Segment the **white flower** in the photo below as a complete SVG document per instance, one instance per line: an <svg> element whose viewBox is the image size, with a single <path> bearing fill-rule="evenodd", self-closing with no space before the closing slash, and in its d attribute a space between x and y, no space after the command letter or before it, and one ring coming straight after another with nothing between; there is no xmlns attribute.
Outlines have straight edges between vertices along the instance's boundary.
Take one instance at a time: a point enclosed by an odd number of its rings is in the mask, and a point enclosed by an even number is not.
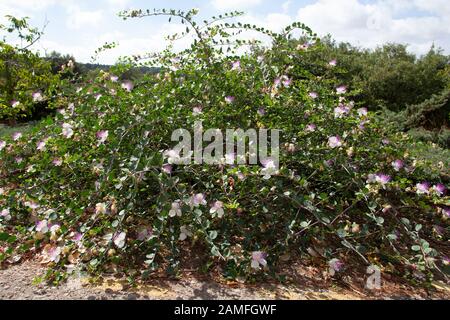
<svg viewBox="0 0 450 320"><path fill-rule="evenodd" d="M96 136L98 140L99 145L100 144L104 143L107 139L109 134L109 131L107 130L102 130L98 132L97 132Z"/></svg>
<svg viewBox="0 0 450 320"><path fill-rule="evenodd" d="M36 102L41 102L43 99L42 93L39 90L38 92L34 92L32 95L33 101Z"/></svg>
<svg viewBox="0 0 450 320"><path fill-rule="evenodd" d="M41 220L43 221L38 221L36 224L36 228L35 228L37 232L43 233L47 233L49 231L48 224L47 220Z"/></svg>
<svg viewBox="0 0 450 320"><path fill-rule="evenodd" d="M61 249L62 248L53 245L47 244L44 248L42 252L42 256L43 258L42 263L47 263L51 262L58 263L60 259Z"/></svg>
<svg viewBox="0 0 450 320"><path fill-rule="evenodd" d="M126 242L126 233L124 232L122 232L120 233L114 237L113 241L116 246L120 249L124 247Z"/></svg>
<svg viewBox="0 0 450 320"><path fill-rule="evenodd" d="M259 270L260 268L260 266L265 267L267 264L266 258L267 254L263 252L259 251L256 251L252 253L251 267L254 269Z"/></svg>
<svg viewBox="0 0 450 320"><path fill-rule="evenodd" d="M0 211L0 217L3 217L4 220L7 221L11 220L10 210L8 209L2 209L4 210Z"/></svg>
<svg viewBox="0 0 450 320"><path fill-rule="evenodd" d="M200 193L193 195L191 198L191 205L195 207L199 207L201 205L205 205L207 204L205 195L201 193Z"/></svg>
<svg viewBox="0 0 450 320"><path fill-rule="evenodd" d="M46 142L45 140L41 140L43 141L39 141L37 144L37 150L41 151L45 150Z"/></svg>
<svg viewBox="0 0 450 320"><path fill-rule="evenodd" d="M95 210L96 214L106 214L107 208L106 209L106 204L104 203L97 203L96 206Z"/></svg>
<svg viewBox="0 0 450 320"><path fill-rule="evenodd" d="M15 141L19 140L22 136L22 133L21 132L17 132L15 133L14 133L12 137L14 141Z"/></svg>
<svg viewBox="0 0 450 320"><path fill-rule="evenodd" d="M184 225L180 227L180 233L179 240L183 241L187 239L187 238L192 236L192 232L189 230L187 226Z"/></svg>
<svg viewBox="0 0 450 320"><path fill-rule="evenodd" d="M334 148L342 146L343 143L342 142L341 138L338 136L333 136L329 138L328 143L329 147Z"/></svg>
<svg viewBox="0 0 450 320"><path fill-rule="evenodd" d="M172 217L178 216L182 216L182 212L181 207L180 200L177 200L173 202L171 206L171 210L169 212L169 216Z"/></svg>
<svg viewBox="0 0 450 320"><path fill-rule="evenodd" d="M74 132L71 125L67 123L65 123L62 125L63 131L62 129L62 134L64 137L69 139L70 138L73 136Z"/></svg>
<svg viewBox="0 0 450 320"><path fill-rule="evenodd" d="M211 208L210 211L211 214L218 214L216 215L220 218L222 218L224 214L223 206L223 202L219 201L216 201Z"/></svg>
<svg viewBox="0 0 450 320"><path fill-rule="evenodd" d="M147 227L143 226L144 227L140 227L138 230L137 240L143 241L148 240L152 237L153 233L153 231L151 227Z"/></svg>
<svg viewBox="0 0 450 320"><path fill-rule="evenodd" d="M6 142L2 140L0 140L0 151L4 149L6 146Z"/></svg>

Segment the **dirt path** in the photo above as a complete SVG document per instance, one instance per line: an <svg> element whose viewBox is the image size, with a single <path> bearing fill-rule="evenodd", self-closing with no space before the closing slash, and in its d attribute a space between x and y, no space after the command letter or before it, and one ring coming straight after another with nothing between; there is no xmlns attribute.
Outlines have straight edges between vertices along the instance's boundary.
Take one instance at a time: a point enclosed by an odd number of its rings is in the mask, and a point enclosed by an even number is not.
<svg viewBox="0 0 450 320"><path fill-rule="evenodd" d="M147 299L151 300L160 299L182 300L195 299L220 299L231 300L276 299L297 300L320 299L337 299L341 300L356 299L450 299L449 288L444 286L431 294L416 290L412 291L398 286L395 290L391 288L389 293L380 292L369 295L356 290L333 288L322 289L296 285L273 285L269 284L253 286L239 284L227 285L205 280L201 280L193 278L179 281L155 280L132 287L124 280L107 278L93 286L87 277L72 277L65 283L58 287L52 287L41 283L37 285L33 280L45 272L45 268L33 261L28 261L18 265L12 266L4 270L0 270L0 299L70 300L103 299L126 299L130 300L139 299Z"/></svg>

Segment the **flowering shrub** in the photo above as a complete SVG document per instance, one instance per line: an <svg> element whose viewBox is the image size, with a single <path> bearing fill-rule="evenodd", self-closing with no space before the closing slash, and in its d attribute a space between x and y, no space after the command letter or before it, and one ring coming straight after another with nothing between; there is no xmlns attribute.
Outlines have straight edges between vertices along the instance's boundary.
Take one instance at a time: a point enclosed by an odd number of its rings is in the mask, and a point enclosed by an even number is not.
<svg viewBox="0 0 450 320"><path fill-rule="evenodd" d="M387 134L377 116L346 98L351 90L331 76L318 78L298 65L305 50L313 50L318 40L306 26L296 22L279 35L255 26L224 22L240 13L217 17L201 26L194 21L196 12L164 11L124 11L123 18L163 15L181 18L197 38L190 49L177 54L168 50L148 58L147 63L163 67L160 75L143 77L138 83L119 82L117 74L103 73L94 81L63 93L67 103L54 118L48 118L29 135L9 137L0 143L0 260L10 262L21 256L34 253L51 266L50 279L59 280L76 268L93 272L116 270L144 276L161 269L175 274L184 255L206 256L205 266L221 265L225 277L251 276L261 274L275 275L282 262L279 257L306 255L321 257L324 268L340 273L352 261L361 265L377 264L383 270L424 278L433 276L443 277L448 260L445 256L445 243L448 239L449 204L443 179L448 163L423 164L415 160L404 148L408 136ZM196 120L202 120L204 128L275 128L281 130L280 169L273 175L260 175L269 166L247 165L176 165L171 162L171 133L178 128L191 128ZM272 38L274 44L260 55L249 53L234 55L235 45L259 44L234 38L233 34L241 30L255 30ZM290 32L298 28L308 41L292 48ZM323 61L324 68L334 68L340 61ZM230 52L225 55L223 43L230 46Z"/></svg>

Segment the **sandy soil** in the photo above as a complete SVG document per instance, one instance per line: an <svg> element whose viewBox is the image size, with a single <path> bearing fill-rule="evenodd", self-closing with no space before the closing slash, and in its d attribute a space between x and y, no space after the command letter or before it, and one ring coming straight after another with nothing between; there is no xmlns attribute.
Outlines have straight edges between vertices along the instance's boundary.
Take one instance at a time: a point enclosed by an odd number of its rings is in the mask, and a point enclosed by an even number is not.
<svg viewBox="0 0 450 320"><path fill-rule="evenodd" d="M402 285L386 283L381 291L368 292L351 286L344 288L338 287L332 283L317 285L317 282L293 281L290 285L274 284L246 285L237 282L224 284L210 280L192 276L182 277L186 280L153 280L131 286L123 279L108 277L95 281L83 276L74 276L58 287L51 286L41 283L37 284L35 278L45 273L45 268L34 261L28 261L12 266L0 271L0 299L66 300L115 299L123 300L146 299L150 300L161 299L177 300L200 299L250 300L257 299L283 299L287 300L334 299L345 300L352 299L450 299L450 290L448 286L440 284L435 284L435 289L430 292Z"/></svg>

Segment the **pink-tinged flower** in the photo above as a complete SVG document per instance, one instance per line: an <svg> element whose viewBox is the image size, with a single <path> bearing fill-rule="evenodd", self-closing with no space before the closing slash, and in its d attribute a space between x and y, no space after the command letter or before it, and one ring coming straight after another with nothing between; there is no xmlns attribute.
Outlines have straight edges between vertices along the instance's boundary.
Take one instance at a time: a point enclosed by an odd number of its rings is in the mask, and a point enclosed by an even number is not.
<svg viewBox="0 0 450 320"><path fill-rule="evenodd" d="M220 218L222 218L224 214L223 204L224 203L220 201L216 201L210 209L210 213L213 214L218 214L216 215Z"/></svg>
<svg viewBox="0 0 450 320"><path fill-rule="evenodd" d="M286 76L283 76L282 79L282 83L284 87L289 87L292 83L292 79Z"/></svg>
<svg viewBox="0 0 450 320"><path fill-rule="evenodd" d="M32 97L34 102L41 102L43 99L42 93L39 91L32 93Z"/></svg>
<svg viewBox="0 0 450 320"><path fill-rule="evenodd" d="M12 137L14 141L15 141L19 140L22 136L22 133L21 132L17 132L13 134Z"/></svg>
<svg viewBox="0 0 450 320"><path fill-rule="evenodd" d="M102 96L102 94L99 94L95 95L95 101L98 102Z"/></svg>
<svg viewBox="0 0 450 320"><path fill-rule="evenodd" d="M396 160L391 163L393 168L394 168L394 170L398 172L399 171L404 167L404 162L401 160Z"/></svg>
<svg viewBox="0 0 450 320"><path fill-rule="evenodd" d="M0 195L2 195L6 192L5 191L4 189L0 187Z"/></svg>
<svg viewBox="0 0 450 320"><path fill-rule="evenodd" d="M106 214L107 211L107 207L105 203L98 203L96 204L95 213L98 214Z"/></svg>
<svg viewBox="0 0 450 320"><path fill-rule="evenodd" d="M46 142L47 141L42 140L41 142L40 140L37 144L37 150L39 151L43 151L45 150Z"/></svg>
<svg viewBox="0 0 450 320"><path fill-rule="evenodd" d="M41 220L43 221L38 221L36 224L36 228L34 229L38 232L43 233L47 233L49 230L49 228L47 220Z"/></svg>
<svg viewBox="0 0 450 320"><path fill-rule="evenodd" d="M359 129L361 130L365 130L365 126L367 122L368 121L361 121L358 126Z"/></svg>
<svg viewBox="0 0 450 320"><path fill-rule="evenodd" d="M201 205L205 205L207 204L205 195L202 193L198 193L191 197L191 205L195 207L197 207Z"/></svg>
<svg viewBox="0 0 450 320"><path fill-rule="evenodd" d="M290 153L294 153L296 149L295 144L291 143L290 142L287 146L287 151Z"/></svg>
<svg viewBox="0 0 450 320"><path fill-rule="evenodd" d="M262 107L260 107L257 112L260 116L264 116L266 113L265 109Z"/></svg>
<svg viewBox="0 0 450 320"><path fill-rule="evenodd" d="M25 203L24 201L24 206L28 207L29 208L34 210L35 209L39 208L39 206L36 202L32 201L26 201Z"/></svg>
<svg viewBox="0 0 450 320"><path fill-rule="evenodd" d="M52 162L53 165L57 167L61 166L62 164L62 160L59 158L55 158Z"/></svg>
<svg viewBox="0 0 450 320"><path fill-rule="evenodd" d="M107 130L102 130L98 132L97 132L96 136L98 140L99 145L100 144L102 144L107 140L109 133L109 131Z"/></svg>
<svg viewBox="0 0 450 320"><path fill-rule="evenodd" d="M416 184L416 193L419 194L429 194L430 184L427 182L424 182Z"/></svg>
<svg viewBox="0 0 450 320"><path fill-rule="evenodd" d="M232 63L232 70L236 71L240 71L241 69L241 64L239 60Z"/></svg>
<svg viewBox="0 0 450 320"><path fill-rule="evenodd" d="M383 145L389 145L390 143L391 142L387 139L383 139L382 142Z"/></svg>
<svg viewBox="0 0 450 320"><path fill-rule="evenodd" d="M179 240L182 241L186 240L187 238L192 236L193 234L190 229L190 228L184 225L180 227L180 233Z"/></svg>
<svg viewBox="0 0 450 320"><path fill-rule="evenodd" d="M21 103L18 101L14 100L11 102L11 106L14 108L18 107Z"/></svg>
<svg viewBox="0 0 450 320"><path fill-rule="evenodd" d="M6 146L6 142L2 140L0 140L0 151L2 151Z"/></svg>
<svg viewBox="0 0 450 320"><path fill-rule="evenodd" d="M342 105L340 105L334 109L334 112L335 118L341 118L349 113L350 111L349 107Z"/></svg>
<svg viewBox="0 0 450 320"><path fill-rule="evenodd" d="M278 170L274 160L270 158L266 158L268 159L264 159L260 160L260 161L263 166L263 167L260 172L260 174L264 176L263 178L267 180L271 178L271 176L277 174L278 172Z"/></svg>
<svg viewBox="0 0 450 320"><path fill-rule="evenodd" d="M167 160L169 164L174 164L178 162L181 158L180 157L179 152L178 152L174 150L166 150L165 152L164 150L163 156L168 159Z"/></svg>
<svg viewBox="0 0 450 320"><path fill-rule="evenodd" d="M62 128L62 135L66 138L68 139L72 137L74 133L73 128L72 130L72 125L71 125L67 123L63 123Z"/></svg>
<svg viewBox="0 0 450 320"><path fill-rule="evenodd" d="M342 86L337 87L336 89L336 93L339 94L345 94L347 91L347 86L342 85Z"/></svg>
<svg viewBox="0 0 450 320"><path fill-rule="evenodd" d="M169 212L169 216L172 217L178 216L181 217L182 215L181 205L181 201L179 200L175 200L171 205L171 210Z"/></svg>
<svg viewBox="0 0 450 320"><path fill-rule="evenodd" d="M319 96L317 92L311 92L308 94L310 98L315 99L317 99Z"/></svg>
<svg viewBox="0 0 450 320"><path fill-rule="evenodd" d="M334 67L337 65L337 61L338 60L335 59L331 60L328 64L329 66Z"/></svg>
<svg viewBox="0 0 450 320"><path fill-rule="evenodd" d="M112 82L117 82L119 78L118 76L112 75L111 74L110 79Z"/></svg>
<svg viewBox="0 0 450 320"><path fill-rule="evenodd" d="M168 164L164 164L162 167L162 171L167 174L171 174L172 173L172 169L173 169L172 165Z"/></svg>
<svg viewBox="0 0 450 320"><path fill-rule="evenodd" d="M329 147L334 148L341 147L343 144L342 139L338 136L333 136L328 139L328 143Z"/></svg>
<svg viewBox="0 0 450 320"><path fill-rule="evenodd" d="M58 263L60 259L61 252L61 248L57 246L53 245L47 244L44 248L42 252L42 263L49 263L51 262Z"/></svg>
<svg viewBox="0 0 450 320"><path fill-rule="evenodd" d="M450 264L450 258L446 257L443 257L442 262L445 266L449 266Z"/></svg>
<svg viewBox="0 0 450 320"><path fill-rule="evenodd" d="M450 218L450 207L445 207L443 208L442 209L442 210L445 216L449 218Z"/></svg>
<svg viewBox="0 0 450 320"><path fill-rule="evenodd" d="M267 260L266 262L267 255L265 252L259 251L254 251L253 253L252 251L251 262L251 267L254 269L258 270L262 267L266 267L267 265Z"/></svg>
<svg viewBox="0 0 450 320"><path fill-rule="evenodd" d="M391 181L391 177L389 175L383 174L377 174L375 177L375 181L383 186Z"/></svg>
<svg viewBox="0 0 450 320"><path fill-rule="evenodd" d="M151 227L143 226L138 229L137 240L141 241L145 241L150 240L153 234L153 230Z"/></svg>
<svg viewBox="0 0 450 320"><path fill-rule="evenodd" d="M235 101L235 97L233 96L229 96L225 97L225 102L229 104L231 104Z"/></svg>
<svg viewBox="0 0 450 320"><path fill-rule="evenodd" d="M368 112L367 108L359 108L357 111L357 112L360 117L367 116Z"/></svg>
<svg viewBox="0 0 450 320"><path fill-rule="evenodd" d="M329 272L331 276L334 276L336 272L338 272L342 271L344 267L344 263L338 259L333 259L329 261Z"/></svg>
<svg viewBox="0 0 450 320"><path fill-rule="evenodd" d="M202 113L202 108L201 106L197 106L193 108L193 115L198 115Z"/></svg>
<svg viewBox="0 0 450 320"><path fill-rule="evenodd" d="M275 87L279 87L281 83L281 79L282 78L278 77L274 80L274 85Z"/></svg>
<svg viewBox="0 0 450 320"><path fill-rule="evenodd" d="M72 237L72 240L75 242L80 242L82 240L83 236L83 234L78 232L75 232Z"/></svg>
<svg viewBox="0 0 450 320"><path fill-rule="evenodd" d="M310 132L314 132L316 129L316 125L314 124L309 124L305 127L305 131Z"/></svg>
<svg viewBox="0 0 450 320"><path fill-rule="evenodd" d="M120 249L124 247L126 243L126 233L124 232L120 232L113 237L113 241L116 246Z"/></svg>
<svg viewBox="0 0 450 320"><path fill-rule="evenodd" d="M245 180L246 178L245 174L241 172L238 172L237 175L238 179L241 181Z"/></svg>
<svg viewBox="0 0 450 320"><path fill-rule="evenodd" d="M305 44L301 44L297 46L297 50L302 51L306 51L310 46L310 44L308 43L303 43Z"/></svg>
<svg viewBox="0 0 450 320"><path fill-rule="evenodd" d="M444 195L446 191L446 187L442 184L440 183L438 184L433 186L432 190L439 196L443 196Z"/></svg>
<svg viewBox="0 0 450 320"><path fill-rule="evenodd" d="M4 210L0 211L0 218L2 218L6 221L12 220L11 219L10 210L8 209L2 209Z"/></svg>
<svg viewBox="0 0 450 320"><path fill-rule="evenodd" d="M17 164L19 164L23 162L23 158L21 157L15 157L15 160Z"/></svg>
<svg viewBox="0 0 450 320"><path fill-rule="evenodd" d="M129 92L130 92L134 89L134 85L133 82L129 81L124 81L121 86L123 89Z"/></svg>

